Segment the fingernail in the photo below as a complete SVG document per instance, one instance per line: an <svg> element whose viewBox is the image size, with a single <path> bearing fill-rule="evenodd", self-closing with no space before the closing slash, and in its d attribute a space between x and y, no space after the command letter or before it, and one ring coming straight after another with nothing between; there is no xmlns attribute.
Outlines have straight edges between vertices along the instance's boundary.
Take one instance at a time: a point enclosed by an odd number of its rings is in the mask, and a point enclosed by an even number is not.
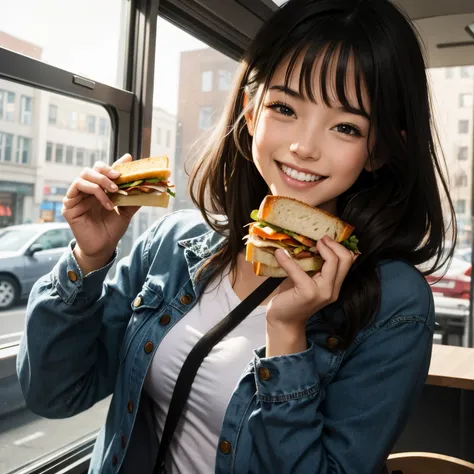
<svg viewBox="0 0 474 474"><path fill-rule="evenodd" d="M115 175L117 175L122 174L120 172L113 169L110 171L110 174Z"/></svg>
<svg viewBox="0 0 474 474"><path fill-rule="evenodd" d="M118 188L118 186L114 183L113 182L110 186L110 188L112 191L116 191Z"/></svg>
<svg viewBox="0 0 474 474"><path fill-rule="evenodd" d="M284 253L288 258L292 258L291 255L288 250L284 249L282 249Z"/></svg>

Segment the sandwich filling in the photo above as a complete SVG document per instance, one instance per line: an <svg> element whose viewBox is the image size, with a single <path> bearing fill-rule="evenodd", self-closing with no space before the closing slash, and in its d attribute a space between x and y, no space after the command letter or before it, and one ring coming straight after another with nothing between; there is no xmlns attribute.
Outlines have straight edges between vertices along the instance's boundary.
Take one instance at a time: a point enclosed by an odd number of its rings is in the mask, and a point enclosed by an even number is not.
<svg viewBox="0 0 474 474"><path fill-rule="evenodd" d="M175 197L175 193L169 188L175 187L169 183L167 178L145 178L145 179L133 181L134 182L123 183L118 186L119 190L115 193L125 195L148 194L160 194L167 193L173 197Z"/></svg>
<svg viewBox="0 0 474 474"><path fill-rule="evenodd" d="M244 237L250 243L268 253L274 254L277 248L281 248L288 251L293 258L298 259L313 257L319 254L316 248L317 241L258 219L258 209L251 212L251 217L254 222L249 225L249 234ZM358 245L358 239L354 235L340 243L356 254L359 254Z"/></svg>

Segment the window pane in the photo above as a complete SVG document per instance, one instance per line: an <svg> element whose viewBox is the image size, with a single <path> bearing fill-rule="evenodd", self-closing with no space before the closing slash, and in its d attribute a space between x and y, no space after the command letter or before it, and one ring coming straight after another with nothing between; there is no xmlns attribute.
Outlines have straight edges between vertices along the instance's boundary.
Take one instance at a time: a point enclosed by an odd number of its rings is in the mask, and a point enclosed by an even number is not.
<svg viewBox="0 0 474 474"><path fill-rule="evenodd" d="M89 133L95 133L96 121L96 117L94 116L89 115L87 118L88 130Z"/></svg>
<svg viewBox="0 0 474 474"><path fill-rule="evenodd" d="M157 34L153 119L151 152L152 156L166 153L169 157L173 171L172 180L176 187L176 199L171 199L170 206L166 211L194 207L187 193L188 176L185 171L185 161L190 171L191 163L209 133L209 129L215 124L224 108L229 90L236 71L237 62L229 58L159 17ZM150 214L149 225L153 222L154 216ZM141 209L138 213L146 213L148 209Z"/></svg>
<svg viewBox="0 0 474 474"><path fill-rule="evenodd" d="M447 271L427 277L432 289L435 301L436 317L448 344L465 345L468 331L464 311L468 312L470 288L472 236L472 188L473 144L472 129L470 123L473 116L472 92L474 88L474 80L470 72L472 68L449 68L431 69L429 73L434 105L434 115L441 142L441 146L447 165L449 184L449 192L455 209L458 229L458 241L454 253L454 258ZM448 241L448 248L453 245Z"/></svg>
<svg viewBox="0 0 474 474"><path fill-rule="evenodd" d="M84 167L84 149L80 148L81 149L77 149L76 156L76 165L82 167Z"/></svg>
<svg viewBox="0 0 474 474"><path fill-rule="evenodd" d="M204 71L202 74L202 83L201 88L202 92L208 92L212 91L213 73L212 71Z"/></svg>
<svg viewBox="0 0 474 474"><path fill-rule="evenodd" d="M4 246L24 251L29 241L37 241L43 233L50 230L46 223L53 222L66 228L56 230L40 240L45 246L45 253L33 259L27 259L18 266L17 257L2 259L2 271L0 275L0 288L5 288L8 283L4 278L3 270L14 274L28 293L35 281L53 268L71 237L61 213L62 201L73 179L80 174L82 166L77 164L76 157L80 160L86 149L103 151L105 161L109 161L110 137L101 137L86 130L66 130L71 112L75 112L78 117L101 117L110 131L110 124L107 112L100 106L39 90L32 87L0 79L0 97L3 101L4 116L0 121L0 235L10 233L9 240L4 240ZM103 423L109 401L105 400L79 416L64 420L46 420L27 411L16 376L0 379L0 474L7 473L42 456L49 454L99 429ZM15 299L16 287L10 287L13 300L0 293L0 359L6 344L17 343L24 328L26 300L18 300L13 307L8 307ZM5 108L8 104L8 97L15 97L18 102L16 120L12 122L5 120ZM18 225L14 235L12 225ZM41 225L33 230L31 224ZM25 119L30 111L31 120Z"/></svg>
<svg viewBox="0 0 474 474"><path fill-rule="evenodd" d="M126 20L127 0L83 0L79 2L65 2L61 0L40 1L36 0L23 0L19 2L3 1L0 19L0 47L10 49L80 75L114 86L123 88L125 40L124 25Z"/></svg>
<svg viewBox="0 0 474 474"><path fill-rule="evenodd" d="M73 147L69 146L66 149L66 162L67 164L71 164L73 163L74 149Z"/></svg>

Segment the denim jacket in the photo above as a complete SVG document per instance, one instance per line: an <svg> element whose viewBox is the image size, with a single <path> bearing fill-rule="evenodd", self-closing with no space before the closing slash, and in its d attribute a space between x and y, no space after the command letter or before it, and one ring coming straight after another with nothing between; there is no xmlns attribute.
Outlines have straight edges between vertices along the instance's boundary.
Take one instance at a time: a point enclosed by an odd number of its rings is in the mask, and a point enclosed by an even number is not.
<svg viewBox="0 0 474 474"><path fill-rule="evenodd" d="M18 376L28 406L33 412L48 418L66 418L82 412L113 393L105 425L99 433L93 453L89 473L152 474L159 444L154 424L153 409L150 399L142 389L146 373L157 347L168 332L193 306L201 294L203 281L195 276L201 264L223 244L225 238L209 229L198 211L180 211L164 217L137 240L129 256L119 262L114 280L104 280L114 261L84 278L73 256L74 241L52 271L35 284L28 301L25 331L21 341L17 365ZM234 391L226 411L216 452L216 474L332 473L379 474L390 451L404 427L412 407L421 394L429 367L434 326L434 308L430 288L417 270L402 261L383 261L379 267L381 282L381 306L372 323L359 332L349 348L343 351L331 333L328 318L317 312L307 323L308 349L301 353L265 358L265 347L256 348Z"/></svg>

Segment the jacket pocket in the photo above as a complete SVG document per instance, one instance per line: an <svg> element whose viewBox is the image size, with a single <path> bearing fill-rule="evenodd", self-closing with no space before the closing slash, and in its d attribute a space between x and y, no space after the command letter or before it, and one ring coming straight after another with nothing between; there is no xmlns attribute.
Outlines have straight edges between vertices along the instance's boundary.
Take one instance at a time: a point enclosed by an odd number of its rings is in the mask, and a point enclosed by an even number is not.
<svg viewBox="0 0 474 474"><path fill-rule="evenodd" d="M163 301L163 294L161 288L154 285L152 281L146 280L140 291L132 301L130 305L132 311L132 315L126 329L120 352L120 361L123 362L128 352L131 343L136 334L145 323L156 311Z"/></svg>

